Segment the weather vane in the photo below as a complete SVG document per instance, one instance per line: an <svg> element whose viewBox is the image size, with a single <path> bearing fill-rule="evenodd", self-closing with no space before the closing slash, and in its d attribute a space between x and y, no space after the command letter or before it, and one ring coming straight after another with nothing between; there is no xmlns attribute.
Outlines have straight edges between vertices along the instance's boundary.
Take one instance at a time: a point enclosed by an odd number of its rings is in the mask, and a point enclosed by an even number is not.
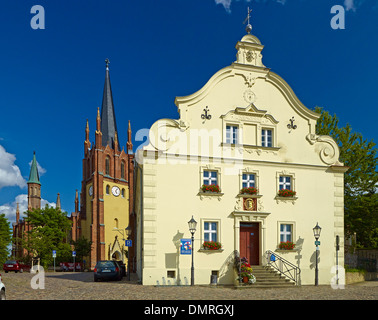
<svg viewBox="0 0 378 320"><path fill-rule="evenodd" d="M247 12L247 17L244 21L243 23L244 25L247 21L248 23L246 27L246 30L249 35L252 29L252 25L250 23L250 17L251 17L250 15L252 11L252 9L249 9L249 6L247 9L248 14Z"/></svg>
<svg viewBox="0 0 378 320"><path fill-rule="evenodd" d="M110 62L108 58L105 59L106 66L107 70L109 68L109 64Z"/></svg>

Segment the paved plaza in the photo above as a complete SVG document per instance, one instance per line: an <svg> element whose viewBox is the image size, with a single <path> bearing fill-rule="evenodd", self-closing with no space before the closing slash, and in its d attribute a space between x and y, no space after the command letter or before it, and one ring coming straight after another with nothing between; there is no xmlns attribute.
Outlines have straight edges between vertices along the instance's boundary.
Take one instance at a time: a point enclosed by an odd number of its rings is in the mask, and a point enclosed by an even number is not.
<svg viewBox="0 0 378 320"><path fill-rule="evenodd" d="M120 281L93 282L93 273L89 272L76 273L46 272L45 276L44 289L32 289L31 282L34 274L26 273L6 273L1 271L3 282L6 286L7 294L7 300L183 300L300 300L378 300L378 281L370 281L348 285L343 289L336 290L329 286L306 286L287 288L267 288L236 289L228 287L200 286L143 286L133 279L129 282L125 277Z"/></svg>

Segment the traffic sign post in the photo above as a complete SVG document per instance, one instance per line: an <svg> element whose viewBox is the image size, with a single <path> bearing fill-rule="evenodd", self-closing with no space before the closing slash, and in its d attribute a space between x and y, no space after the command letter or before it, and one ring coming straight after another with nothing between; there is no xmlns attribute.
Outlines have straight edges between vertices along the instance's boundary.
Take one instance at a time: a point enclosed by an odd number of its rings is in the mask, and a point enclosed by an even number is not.
<svg viewBox="0 0 378 320"><path fill-rule="evenodd" d="M75 272L75 263L76 251L72 251L73 263L73 272Z"/></svg>
<svg viewBox="0 0 378 320"><path fill-rule="evenodd" d="M54 250L53 249L52 254L54 261L54 273L55 271L55 262L56 254L56 250Z"/></svg>

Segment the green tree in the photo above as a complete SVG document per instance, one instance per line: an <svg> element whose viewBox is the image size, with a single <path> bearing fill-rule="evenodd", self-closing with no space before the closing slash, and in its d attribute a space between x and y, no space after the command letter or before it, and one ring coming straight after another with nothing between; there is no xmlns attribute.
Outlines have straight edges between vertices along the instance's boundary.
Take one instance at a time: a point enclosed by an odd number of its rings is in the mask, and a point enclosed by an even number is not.
<svg viewBox="0 0 378 320"><path fill-rule="evenodd" d="M26 212L27 216L25 219L31 226L31 230L27 234L24 240L24 246L33 256L37 256L41 259L41 263L45 269L46 268L53 263L52 251L56 249L57 257L64 258L70 257L71 253L71 246L66 241L68 231L71 227L71 222L67 217L67 213L55 208L47 206L43 209L36 209Z"/></svg>
<svg viewBox="0 0 378 320"><path fill-rule="evenodd" d="M9 221L8 220L5 216L5 214L0 214L0 263L1 267L2 265L7 259L9 255L9 253L8 248L11 243L12 239L12 233Z"/></svg>
<svg viewBox="0 0 378 320"><path fill-rule="evenodd" d="M344 200L345 226L346 236L357 233L357 244L361 247L378 247L378 197L377 193L378 179L378 173L377 171L378 161L376 144L363 138L362 134L352 131L352 127L348 124L344 127L339 127L339 120L336 115L332 116L321 108L316 107L315 111L321 114L317 122L317 134L322 135L329 135L334 138L340 149L340 161L350 168L344 175Z"/></svg>
<svg viewBox="0 0 378 320"><path fill-rule="evenodd" d="M83 262L84 257L85 257L89 256L91 251L92 245L92 241L89 240L83 237L81 237L76 241L72 241L71 244L73 245L76 252L76 261L79 262Z"/></svg>

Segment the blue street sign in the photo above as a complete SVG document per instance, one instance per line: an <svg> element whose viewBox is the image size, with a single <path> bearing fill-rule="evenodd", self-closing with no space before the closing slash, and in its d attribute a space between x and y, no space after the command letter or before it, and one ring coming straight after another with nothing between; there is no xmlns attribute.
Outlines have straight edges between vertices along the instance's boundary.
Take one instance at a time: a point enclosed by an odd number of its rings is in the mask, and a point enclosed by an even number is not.
<svg viewBox="0 0 378 320"><path fill-rule="evenodd" d="M125 246L128 247L132 247L132 240L125 240Z"/></svg>
<svg viewBox="0 0 378 320"><path fill-rule="evenodd" d="M53 258L56 258L56 250L53 250L52 252Z"/></svg>
<svg viewBox="0 0 378 320"><path fill-rule="evenodd" d="M72 251L72 256L75 257L76 257L76 251Z"/></svg>
<svg viewBox="0 0 378 320"><path fill-rule="evenodd" d="M192 252L192 243L191 239L180 239L180 254L185 255L190 255Z"/></svg>

